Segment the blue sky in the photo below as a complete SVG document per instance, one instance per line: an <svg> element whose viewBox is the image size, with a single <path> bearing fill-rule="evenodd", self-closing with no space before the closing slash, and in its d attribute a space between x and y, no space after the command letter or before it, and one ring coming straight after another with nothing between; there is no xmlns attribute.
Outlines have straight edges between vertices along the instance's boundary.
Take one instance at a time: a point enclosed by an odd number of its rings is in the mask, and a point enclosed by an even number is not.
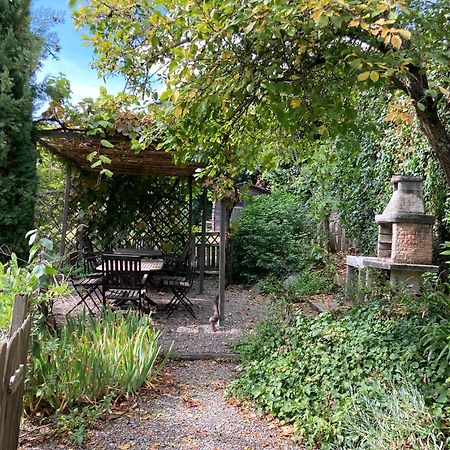
<svg viewBox="0 0 450 450"><path fill-rule="evenodd" d="M72 99L75 103L87 97L91 97L96 98L99 94L99 87L103 85L112 93L116 93L123 89L124 85L124 80L120 78L109 78L105 81L98 78L96 71L90 67L93 57L93 51L91 47L85 46L80 32L75 30L67 0L32 0L32 10L40 7L47 8L57 11L63 11L65 14L65 23L58 25L53 29L58 33L61 49L58 60L50 58L44 62L43 68L38 75L39 80L43 78L47 75L57 75L62 72L71 82L72 93Z"/></svg>

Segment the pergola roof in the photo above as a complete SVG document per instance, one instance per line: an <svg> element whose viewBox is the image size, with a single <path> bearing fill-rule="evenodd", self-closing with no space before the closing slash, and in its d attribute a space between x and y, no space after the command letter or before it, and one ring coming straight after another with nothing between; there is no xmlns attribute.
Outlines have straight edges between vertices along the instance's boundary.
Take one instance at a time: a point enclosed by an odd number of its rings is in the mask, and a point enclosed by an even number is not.
<svg viewBox="0 0 450 450"><path fill-rule="evenodd" d="M148 148L138 153L131 148L131 142L129 138L122 136L108 137L108 141L113 144L114 148L107 148L101 145L101 138L87 135L83 132L59 130L40 130L38 134L38 142L51 152L69 161L79 167L89 172L99 172L101 167L91 168L92 163L87 160L87 155L95 151L111 159L111 163L105 166L115 174L141 176L190 176L199 168L204 167L203 163L194 163L184 165L174 164L173 154L169 152L159 151L154 147Z"/></svg>

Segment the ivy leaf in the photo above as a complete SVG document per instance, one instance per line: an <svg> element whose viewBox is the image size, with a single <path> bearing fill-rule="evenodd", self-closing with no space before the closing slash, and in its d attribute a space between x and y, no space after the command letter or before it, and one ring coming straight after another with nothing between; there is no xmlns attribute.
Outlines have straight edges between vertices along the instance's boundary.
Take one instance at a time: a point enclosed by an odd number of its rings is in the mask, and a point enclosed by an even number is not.
<svg viewBox="0 0 450 450"><path fill-rule="evenodd" d="M100 142L102 146L108 148L112 148L114 147L113 144L111 144L108 140L102 139L101 142Z"/></svg>
<svg viewBox="0 0 450 450"><path fill-rule="evenodd" d="M102 160L98 160L92 164L91 167L91 168L95 168L101 165L102 162L100 161Z"/></svg>
<svg viewBox="0 0 450 450"><path fill-rule="evenodd" d="M379 73L376 71L371 71L370 74L370 78L373 82L377 82L379 79Z"/></svg>
<svg viewBox="0 0 450 450"><path fill-rule="evenodd" d="M412 35L410 31L409 30L401 29L397 31L398 32L402 38L406 40L410 40Z"/></svg>
<svg viewBox="0 0 450 450"><path fill-rule="evenodd" d="M94 152L89 153L86 158L88 160L86 161L92 162L94 158L97 154L98 152L96 151L92 151Z"/></svg>
<svg viewBox="0 0 450 450"><path fill-rule="evenodd" d="M100 125L105 128L112 128L115 126L110 122L105 120L101 120L97 123Z"/></svg>
<svg viewBox="0 0 450 450"><path fill-rule="evenodd" d="M368 79L371 73L370 71L365 71L367 72L360 73L357 78L359 82L360 81L364 81Z"/></svg>
<svg viewBox="0 0 450 450"><path fill-rule="evenodd" d="M417 107L420 111L424 112L422 111L425 111L426 107L422 103L418 102L417 103Z"/></svg>
<svg viewBox="0 0 450 450"><path fill-rule="evenodd" d="M391 40L391 44L397 49L399 49L401 47L402 43L402 39L397 35L392 35Z"/></svg>
<svg viewBox="0 0 450 450"><path fill-rule="evenodd" d="M174 114L176 118L179 118L182 114L183 110L181 106L179 105L177 105L174 109Z"/></svg>
<svg viewBox="0 0 450 450"><path fill-rule="evenodd" d="M39 240L39 244L46 249L50 251L53 249L53 242L46 238L42 238Z"/></svg>
<svg viewBox="0 0 450 450"><path fill-rule="evenodd" d="M103 168L100 173L106 175L107 177L111 177L113 176L113 172L111 170L104 168Z"/></svg>
<svg viewBox="0 0 450 450"><path fill-rule="evenodd" d="M99 158L102 163L107 164L111 164L111 159L104 155L100 155Z"/></svg>

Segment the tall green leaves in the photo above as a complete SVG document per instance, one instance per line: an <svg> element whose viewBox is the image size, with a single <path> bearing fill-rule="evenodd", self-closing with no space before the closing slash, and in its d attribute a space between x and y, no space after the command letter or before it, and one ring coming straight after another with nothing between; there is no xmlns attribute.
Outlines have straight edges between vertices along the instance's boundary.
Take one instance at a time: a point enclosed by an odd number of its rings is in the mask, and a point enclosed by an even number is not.
<svg viewBox="0 0 450 450"><path fill-rule="evenodd" d="M32 125L32 94L30 84L32 73L36 66L39 50L39 41L29 30L29 0L19 0L12 2L8 0L0 0L0 212L0 245L5 251L7 248L22 254L26 251L25 233L32 228L36 185L36 151L31 137Z"/></svg>
<svg viewBox="0 0 450 450"><path fill-rule="evenodd" d="M89 403L93 403L111 393L118 395L135 392L156 373L156 360L160 352L159 343L160 332L154 330L149 317L139 317L132 313L123 315L106 311L100 322L91 317L82 316L74 320L69 320L67 325L61 329L58 336L54 336L46 329L40 330L41 335L35 341L32 361L29 372L27 386L27 408L31 410L47 409L51 412Z"/></svg>

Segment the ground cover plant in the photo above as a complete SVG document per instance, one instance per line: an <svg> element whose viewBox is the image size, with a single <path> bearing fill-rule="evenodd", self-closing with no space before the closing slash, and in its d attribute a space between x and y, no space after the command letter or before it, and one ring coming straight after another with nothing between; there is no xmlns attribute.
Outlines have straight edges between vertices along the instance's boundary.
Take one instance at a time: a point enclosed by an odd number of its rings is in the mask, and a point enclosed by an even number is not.
<svg viewBox="0 0 450 450"><path fill-rule="evenodd" d="M395 303L396 307L374 292L371 304L358 306L354 310L333 314L327 313L311 319L300 313L278 314L261 324L257 334L238 346L243 369L240 378L234 382L230 391L232 395L254 402L260 409L292 424L296 436L311 447L330 448L333 444L339 448L378 448L362 445L365 438L348 432L349 424L354 424L353 432L362 419L355 411L367 411L378 402L379 410L388 411L405 404L420 406L411 417L422 418L418 429L416 423L393 419L394 424L385 422L378 427L398 427L386 438L392 445L398 438L410 442L443 442L443 438L435 424L444 425L449 409L450 390L447 381L450 375L448 334L442 331L448 324L448 312L442 305L443 294L434 295L427 306L414 307L405 303ZM397 395L397 407L389 404L395 397L379 388L380 383L398 389L405 385L411 386L410 392ZM399 431L399 423L404 423L405 427ZM440 306L434 308L437 298ZM432 347L429 338L433 332ZM378 410L376 420L381 421ZM283 299L283 311L287 300ZM371 429L377 429L374 421ZM420 399L413 401L414 395ZM383 448L403 448L387 446Z"/></svg>

